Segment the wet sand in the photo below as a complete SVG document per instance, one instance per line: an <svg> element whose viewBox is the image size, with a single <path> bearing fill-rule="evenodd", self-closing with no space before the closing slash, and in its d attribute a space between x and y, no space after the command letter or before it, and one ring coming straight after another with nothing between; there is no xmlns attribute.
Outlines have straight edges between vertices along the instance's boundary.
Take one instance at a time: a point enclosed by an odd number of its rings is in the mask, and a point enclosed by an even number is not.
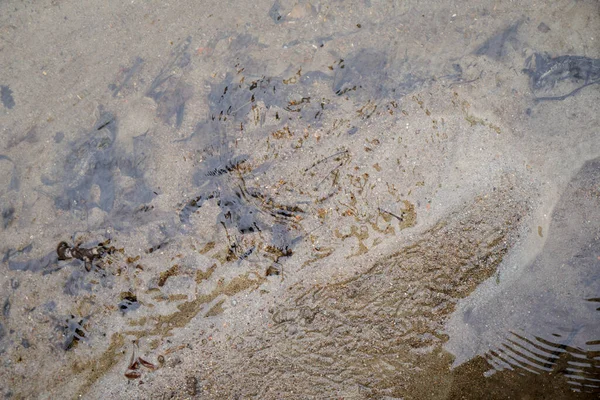
<svg viewBox="0 0 600 400"><path fill-rule="evenodd" d="M596 1L516 2L262 2L77 2L52 0L32 3L11 1L0 4L0 92L2 251L0 338L0 392L7 398L338 398L355 399L598 398L599 317L600 157L599 113L600 77L600 9Z"/></svg>

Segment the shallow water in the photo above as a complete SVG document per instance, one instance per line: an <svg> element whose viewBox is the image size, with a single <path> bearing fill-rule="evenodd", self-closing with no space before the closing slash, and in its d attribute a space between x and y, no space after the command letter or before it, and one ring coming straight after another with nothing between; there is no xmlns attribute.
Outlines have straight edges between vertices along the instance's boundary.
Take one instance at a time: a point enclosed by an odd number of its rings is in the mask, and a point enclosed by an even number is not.
<svg viewBox="0 0 600 400"><path fill-rule="evenodd" d="M599 345L600 138L598 134L600 82L600 9L596 1L559 1L542 6L533 2L294 2L131 2L53 2L6 2L0 5L0 88L2 251L0 338L0 390L6 398L416 398L596 398L600 390Z"/></svg>

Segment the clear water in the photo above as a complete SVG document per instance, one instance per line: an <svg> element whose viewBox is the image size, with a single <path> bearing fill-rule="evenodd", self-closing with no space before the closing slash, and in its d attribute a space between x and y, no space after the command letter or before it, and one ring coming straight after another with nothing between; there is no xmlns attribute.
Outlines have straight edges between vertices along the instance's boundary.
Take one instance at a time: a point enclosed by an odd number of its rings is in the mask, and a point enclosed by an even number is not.
<svg viewBox="0 0 600 400"><path fill-rule="evenodd" d="M599 347L600 136L598 130L600 82L600 9L597 1L559 1L543 5L530 1L272 2L3 2L0 6L0 167L1 247L0 390L6 398L442 398L597 398Z"/></svg>

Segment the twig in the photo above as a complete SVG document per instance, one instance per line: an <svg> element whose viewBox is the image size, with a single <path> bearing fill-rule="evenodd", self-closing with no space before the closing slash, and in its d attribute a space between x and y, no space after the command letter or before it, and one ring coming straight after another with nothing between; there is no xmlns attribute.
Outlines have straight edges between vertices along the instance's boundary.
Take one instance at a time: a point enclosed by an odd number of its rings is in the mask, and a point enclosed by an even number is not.
<svg viewBox="0 0 600 400"><path fill-rule="evenodd" d="M310 167L306 168L305 168L304 172L306 172L316 166L330 159L339 155L348 153L348 149L341 151L334 154L330 156L324 158L312 164Z"/></svg>
<svg viewBox="0 0 600 400"><path fill-rule="evenodd" d="M333 173L339 168L343 165L343 162L342 162L339 164L330 171L315 187L315 189L318 189L321 184Z"/></svg>
<svg viewBox="0 0 600 400"><path fill-rule="evenodd" d="M384 213L389 215L397 219L401 222L405 221L404 220L403 218L395 214L385 210L379 207L378 206L378 210L380 213Z"/></svg>

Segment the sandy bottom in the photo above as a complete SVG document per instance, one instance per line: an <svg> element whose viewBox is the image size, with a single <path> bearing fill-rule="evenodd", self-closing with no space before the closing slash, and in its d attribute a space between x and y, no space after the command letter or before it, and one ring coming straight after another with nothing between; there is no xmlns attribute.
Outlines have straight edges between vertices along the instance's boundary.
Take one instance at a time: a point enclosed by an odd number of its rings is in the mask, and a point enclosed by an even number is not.
<svg viewBox="0 0 600 400"><path fill-rule="evenodd" d="M0 190L2 263L0 267L0 393L6 398L213 398L546 399L597 398L600 388L600 133L600 8L597 1L555 1L544 5L532 1L274 2L145 2L44 0L33 2L4 1L0 6Z"/></svg>

